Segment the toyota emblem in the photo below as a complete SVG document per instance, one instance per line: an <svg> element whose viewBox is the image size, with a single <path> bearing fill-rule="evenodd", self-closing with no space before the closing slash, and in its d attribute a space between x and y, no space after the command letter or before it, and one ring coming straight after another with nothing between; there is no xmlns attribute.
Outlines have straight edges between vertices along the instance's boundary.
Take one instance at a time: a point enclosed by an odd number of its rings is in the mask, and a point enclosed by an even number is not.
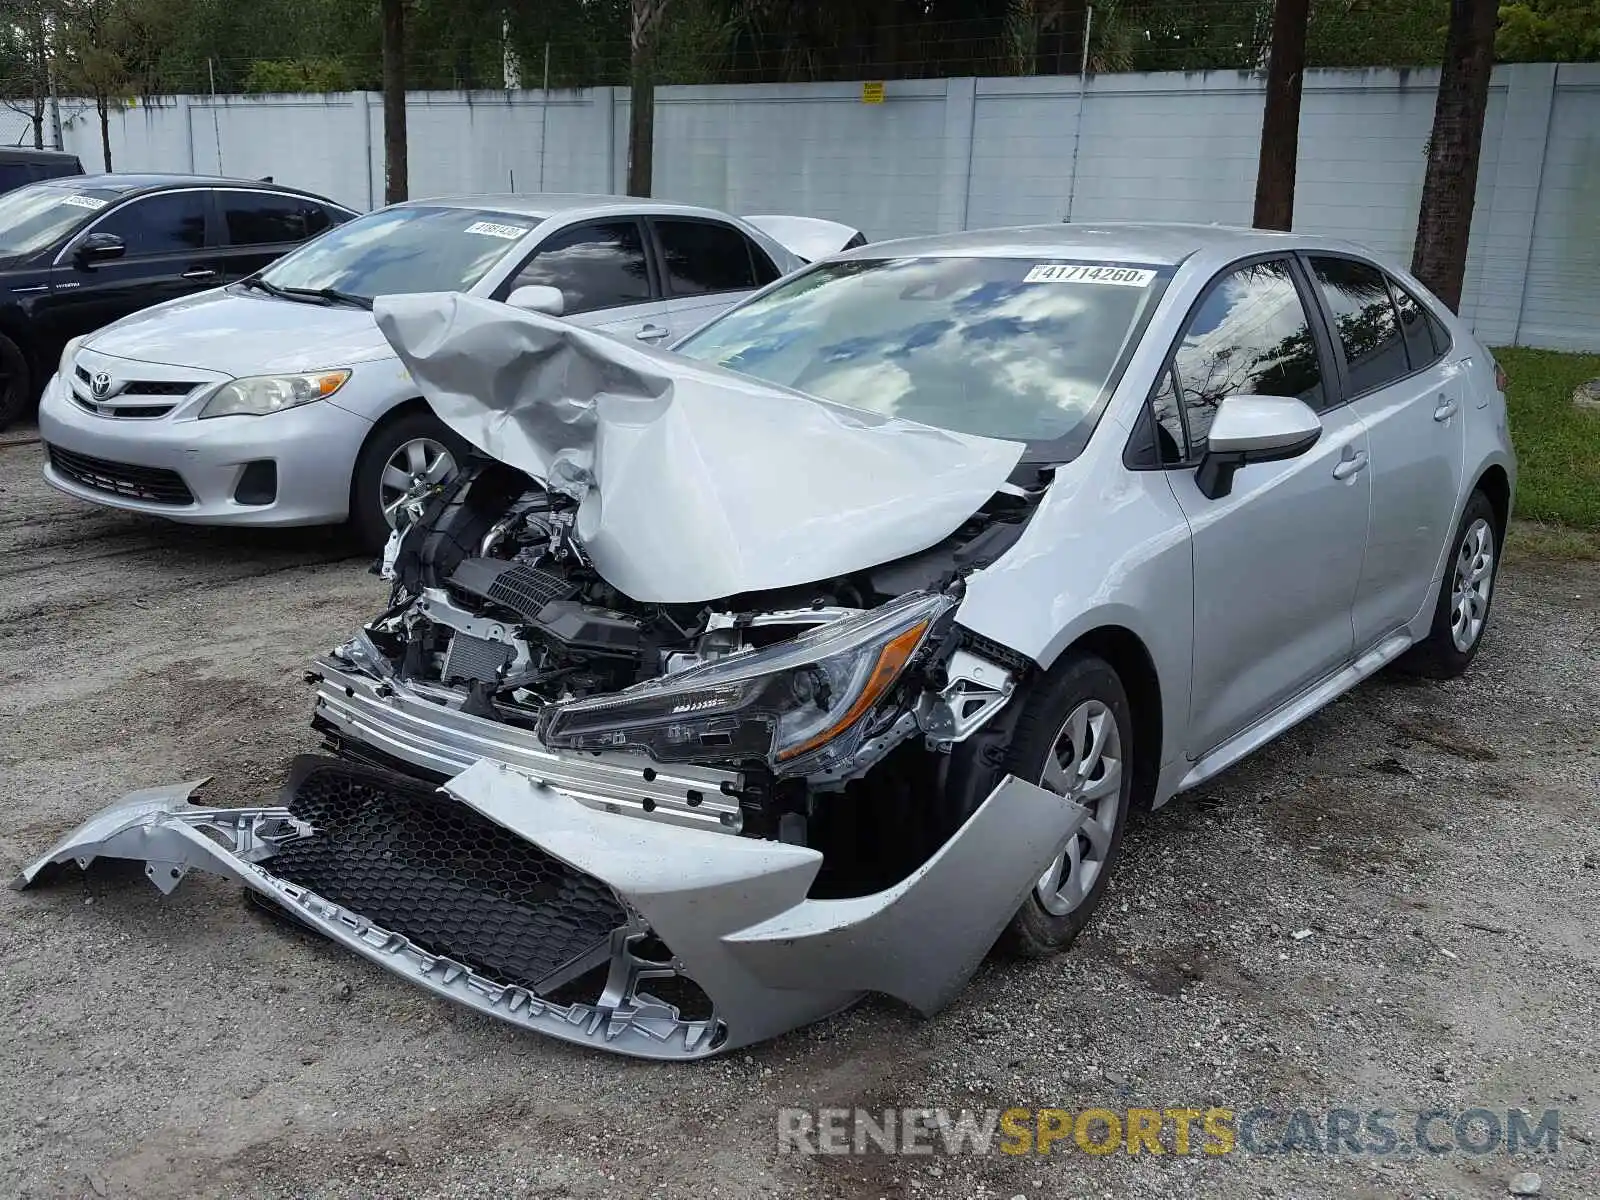
<svg viewBox="0 0 1600 1200"><path fill-rule="evenodd" d="M91 380L91 390L94 397L98 399L106 397L111 389L111 378L108 372L100 371L94 374Z"/></svg>

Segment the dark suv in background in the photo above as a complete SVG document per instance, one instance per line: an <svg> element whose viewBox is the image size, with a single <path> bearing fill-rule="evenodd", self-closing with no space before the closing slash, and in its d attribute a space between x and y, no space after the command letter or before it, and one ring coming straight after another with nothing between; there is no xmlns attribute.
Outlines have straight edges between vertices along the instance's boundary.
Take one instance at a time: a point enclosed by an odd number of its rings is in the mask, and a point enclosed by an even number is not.
<svg viewBox="0 0 1600 1200"><path fill-rule="evenodd" d="M15 147L0 147L0 193L7 192L28 184L58 178L84 175L81 162L75 154L60 151Z"/></svg>
<svg viewBox="0 0 1600 1200"><path fill-rule="evenodd" d="M253 273L307 239L357 214L326 198L268 182L192 176L113 174L69 177L34 183L0 194L0 429L24 415L32 406L68 340L152 305L232 282Z"/></svg>

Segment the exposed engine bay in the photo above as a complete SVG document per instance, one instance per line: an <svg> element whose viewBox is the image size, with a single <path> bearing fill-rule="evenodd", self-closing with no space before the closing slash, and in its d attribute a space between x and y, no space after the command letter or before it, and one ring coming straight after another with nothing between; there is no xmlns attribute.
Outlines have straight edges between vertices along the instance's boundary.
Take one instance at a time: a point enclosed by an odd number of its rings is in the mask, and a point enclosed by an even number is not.
<svg viewBox="0 0 1600 1200"><path fill-rule="evenodd" d="M461 712L523 730L549 750L631 755L658 771L679 763L739 773L737 832L822 848L839 817L831 799L851 790L851 837L859 832L866 792L893 822L896 790L917 806L928 837L903 836L904 855L875 848L852 883L866 889L904 876L982 796L965 795L943 812L928 796L949 786L952 753L1002 709L1029 668L1021 657L962 630L953 619L966 575L995 561L1021 534L1037 496L1009 485L951 535L920 553L841 578L700 604L643 604L620 593L594 571L574 530L577 505L506 464L478 459L442 490L425 484L411 498L382 568L392 586L390 607L331 657L339 666L391 680ZM339 752L429 777L436 774L388 754L319 714L316 722ZM870 771L909 743L896 775L916 790L866 784ZM849 889L846 848L834 837L835 884Z"/></svg>

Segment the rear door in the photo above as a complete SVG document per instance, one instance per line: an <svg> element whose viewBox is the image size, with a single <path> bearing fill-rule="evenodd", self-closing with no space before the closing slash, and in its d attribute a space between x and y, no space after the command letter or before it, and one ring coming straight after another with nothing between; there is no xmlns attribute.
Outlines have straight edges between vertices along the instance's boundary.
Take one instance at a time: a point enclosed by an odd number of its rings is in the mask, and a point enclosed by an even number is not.
<svg viewBox="0 0 1600 1200"><path fill-rule="evenodd" d="M253 273L330 226L332 222L327 208L312 198L287 193L238 189L219 189L216 193L221 232L220 258L225 281L231 282Z"/></svg>
<svg viewBox="0 0 1600 1200"><path fill-rule="evenodd" d="M92 331L141 309L217 285L221 278L221 267L210 232L211 218L210 192L204 188L142 195L119 205L88 226L65 249L52 269L51 316L61 339ZM79 264L73 256L73 247L88 233L107 233L121 238L126 248L123 257L87 266Z"/></svg>
<svg viewBox="0 0 1600 1200"><path fill-rule="evenodd" d="M518 268L494 293L494 298L503 301L519 287L540 285L558 288L564 296L564 319L622 338L631 338L648 345L661 344L670 336L665 309L646 246L647 232L641 220L632 217L591 220L568 225L547 235Z"/></svg>
<svg viewBox="0 0 1600 1200"><path fill-rule="evenodd" d="M727 309L754 290L778 278L780 271L763 249L732 224L705 218L651 217L647 219L652 231L665 294L668 322L674 339L683 337Z"/></svg>
<svg viewBox="0 0 1600 1200"><path fill-rule="evenodd" d="M1308 254L1307 262L1329 320L1346 396L1370 432L1372 509L1369 539L1354 610L1356 649L1362 651L1410 622L1434 596L1434 573L1452 532L1465 466L1465 382L1460 369L1434 342L1427 317L1419 302L1374 264L1348 255Z"/></svg>

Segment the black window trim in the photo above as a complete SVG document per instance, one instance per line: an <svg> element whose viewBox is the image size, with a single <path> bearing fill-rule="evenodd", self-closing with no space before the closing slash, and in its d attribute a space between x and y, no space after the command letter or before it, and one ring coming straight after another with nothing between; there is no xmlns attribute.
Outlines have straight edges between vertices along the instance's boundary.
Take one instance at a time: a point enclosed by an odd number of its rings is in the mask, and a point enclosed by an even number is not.
<svg viewBox="0 0 1600 1200"><path fill-rule="evenodd" d="M759 276L753 256L758 250L765 256L765 251L742 229L731 222L694 214L648 213L643 217L649 232L649 255L655 259L661 286L661 298L666 300L693 299L700 296L713 296L756 292L769 285L755 282ZM730 288L707 291L677 293L671 289L667 258L656 224L661 221L718 226L730 230L739 236L744 242L753 284L747 288ZM766 255L770 269L776 272L775 280L783 278L783 271Z"/></svg>
<svg viewBox="0 0 1600 1200"><path fill-rule="evenodd" d="M352 218L358 214L337 203L311 194L277 188L257 188L241 186L212 187L214 218L216 223L217 249L247 249L260 247L297 246L305 244L336 225L332 217L333 210L351 213ZM225 194L240 194L252 196L266 196L301 201L323 209L328 218L328 224L319 232L296 241L260 242L234 242L227 228L223 198Z"/></svg>
<svg viewBox="0 0 1600 1200"><path fill-rule="evenodd" d="M122 212L141 202L172 195L192 193L205 193L206 230L204 244L199 247L142 254L128 253L121 261L150 261L182 256L186 254L207 254L219 248L217 223L218 211L212 188L205 186L181 186L137 191L118 199L97 212L91 221L67 237L52 262L52 267L61 265L71 247L94 230L100 224L115 214Z"/></svg>
<svg viewBox="0 0 1600 1200"><path fill-rule="evenodd" d="M1455 350L1455 339L1447 324L1436 316L1422 298L1405 286L1381 265L1358 254L1340 250L1302 249L1295 253L1301 258L1303 271L1315 290L1317 303L1333 349L1343 403L1350 403L1367 397L1379 390L1408 381L1443 362ZM1331 311L1323 297L1311 262L1311 258L1330 258L1350 261L1376 270L1385 279L1390 302L1405 352L1408 369L1405 373L1357 392L1351 390L1342 343L1336 334ZM1450 340L1447 349L1423 367L1410 367L1410 348L1405 338L1395 294L1396 288L1411 297L1422 311L1426 320L1430 318L1447 332Z"/></svg>
<svg viewBox="0 0 1600 1200"><path fill-rule="evenodd" d="M644 218L634 213L591 215L572 220L553 228L545 230L517 264L491 292L490 298L504 303L511 294L515 280L551 238L569 231L586 227L632 223L638 228L645 257L650 295L647 299L632 301L626 304L586 310L584 312L608 312L637 305L658 303L665 299L660 270L655 258L653 234Z"/></svg>
<svg viewBox="0 0 1600 1200"><path fill-rule="evenodd" d="M1174 361L1190 322L1224 279L1241 268L1265 262L1282 261L1288 266L1290 278L1300 298L1317 351L1327 403L1317 413L1319 419L1350 402L1344 395L1342 376L1330 369L1335 361L1325 315L1306 264L1298 256L1304 252L1292 249L1277 249L1243 256L1228 262L1213 274L1184 313L1174 335L1149 384L1123 453L1124 468L1134 471L1179 471L1197 469L1202 457L1193 456L1186 409L1182 401L1181 382ZM1179 417L1184 433L1184 461L1177 463L1139 463L1138 444L1146 435L1153 438L1156 422L1153 405L1162 379L1169 371L1172 375Z"/></svg>

